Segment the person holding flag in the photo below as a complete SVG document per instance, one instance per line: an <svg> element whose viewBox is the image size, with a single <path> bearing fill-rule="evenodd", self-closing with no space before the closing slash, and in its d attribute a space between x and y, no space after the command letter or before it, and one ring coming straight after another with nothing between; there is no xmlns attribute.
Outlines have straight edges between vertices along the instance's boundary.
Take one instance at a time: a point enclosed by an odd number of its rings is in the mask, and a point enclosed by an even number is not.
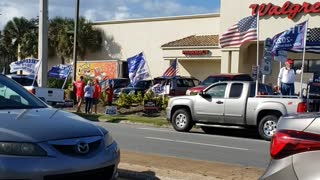
<svg viewBox="0 0 320 180"><path fill-rule="evenodd" d="M293 60L291 59L287 59L287 60L285 63L285 67L281 68L278 77L278 86L277 88L279 92L279 89L282 95L286 95L293 96L295 91L294 84L295 78L295 74L301 74L302 70L303 72L303 68L302 66L301 70L296 70L296 72L293 68Z"/></svg>
<svg viewBox="0 0 320 180"><path fill-rule="evenodd" d="M284 95L288 95L293 96L295 93L294 85L295 77L295 73L299 74L301 73L300 95L301 95L302 89L302 82L305 57L306 42L307 36L308 21L299 24L286 31L280 33L273 37L273 42L272 53L277 55L279 51L290 51L299 49L303 49L303 53L302 64L301 70L296 70L296 71L292 68L293 64L293 63L292 59L288 59L285 63L285 67L281 68L279 72L278 79L278 90L280 90L283 96Z"/></svg>

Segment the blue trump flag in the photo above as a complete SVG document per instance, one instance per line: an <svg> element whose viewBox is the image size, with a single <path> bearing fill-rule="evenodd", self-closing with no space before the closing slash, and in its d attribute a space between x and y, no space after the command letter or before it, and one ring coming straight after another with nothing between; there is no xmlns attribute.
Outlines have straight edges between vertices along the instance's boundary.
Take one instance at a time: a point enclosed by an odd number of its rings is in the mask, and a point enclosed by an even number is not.
<svg viewBox="0 0 320 180"><path fill-rule="evenodd" d="M288 51L298 49L304 49L305 35L307 32L307 22L304 22L295 26L290 29L280 33L273 37L273 44L272 51L275 55L279 51Z"/></svg>
<svg viewBox="0 0 320 180"><path fill-rule="evenodd" d="M140 80L142 80L150 77L149 70L148 66L143 53L142 52L137 55L129 58L127 59L128 65L129 77L132 85L135 86L136 83Z"/></svg>
<svg viewBox="0 0 320 180"><path fill-rule="evenodd" d="M55 66L54 66L49 70L48 75L48 76L53 78L64 79L68 77L68 76L71 71L72 67L71 65L66 65L60 64Z"/></svg>

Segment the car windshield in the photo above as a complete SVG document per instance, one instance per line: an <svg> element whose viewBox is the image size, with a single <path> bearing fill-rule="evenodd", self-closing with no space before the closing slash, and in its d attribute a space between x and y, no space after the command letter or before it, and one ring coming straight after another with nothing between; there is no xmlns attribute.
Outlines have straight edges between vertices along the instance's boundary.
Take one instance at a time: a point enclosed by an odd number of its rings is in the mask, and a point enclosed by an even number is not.
<svg viewBox="0 0 320 180"><path fill-rule="evenodd" d="M231 78L225 77L209 77L205 79L201 84L202 85L208 85L221 81L226 81L230 79Z"/></svg>
<svg viewBox="0 0 320 180"><path fill-rule="evenodd" d="M44 108L48 107L45 104L35 97L25 89L18 85L17 83L2 75L0 75L0 109L25 109L40 108Z"/></svg>
<svg viewBox="0 0 320 180"><path fill-rule="evenodd" d="M31 86L33 85L37 87L37 81L32 80L34 79L23 77L12 77L13 81L14 80L23 86Z"/></svg>
<svg viewBox="0 0 320 180"><path fill-rule="evenodd" d="M135 87L140 88L147 88L150 83L149 81L138 81L136 85L135 86Z"/></svg>

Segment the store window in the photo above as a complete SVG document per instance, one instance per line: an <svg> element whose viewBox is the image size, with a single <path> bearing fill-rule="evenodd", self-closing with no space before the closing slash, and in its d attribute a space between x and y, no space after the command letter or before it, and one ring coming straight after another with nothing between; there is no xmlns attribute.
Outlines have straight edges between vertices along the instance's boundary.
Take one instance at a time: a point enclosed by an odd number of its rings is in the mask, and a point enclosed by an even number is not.
<svg viewBox="0 0 320 180"><path fill-rule="evenodd" d="M320 60L305 60L304 65L304 72L309 73L313 73L317 71L320 71ZM302 60L294 60L294 69L300 69L302 65Z"/></svg>

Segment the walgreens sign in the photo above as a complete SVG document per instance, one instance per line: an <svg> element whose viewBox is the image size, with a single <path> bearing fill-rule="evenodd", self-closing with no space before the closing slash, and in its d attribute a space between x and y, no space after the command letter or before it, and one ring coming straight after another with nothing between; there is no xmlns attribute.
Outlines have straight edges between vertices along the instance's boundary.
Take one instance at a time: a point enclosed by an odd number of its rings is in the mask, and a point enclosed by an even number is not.
<svg viewBox="0 0 320 180"><path fill-rule="evenodd" d="M293 3L289 1L287 1L281 6L275 5L271 3L265 4L266 3L260 4L252 4L248 7L252 9L252 15L256 15L259 11L259 16L263 17L264 16L269 15L267 16L272 16L287 15L289 19L294 19L298 14L302 13L309 14L316 13L320 13L320 2L317 2L313 4L305 2L301 4Z"/></svg>

